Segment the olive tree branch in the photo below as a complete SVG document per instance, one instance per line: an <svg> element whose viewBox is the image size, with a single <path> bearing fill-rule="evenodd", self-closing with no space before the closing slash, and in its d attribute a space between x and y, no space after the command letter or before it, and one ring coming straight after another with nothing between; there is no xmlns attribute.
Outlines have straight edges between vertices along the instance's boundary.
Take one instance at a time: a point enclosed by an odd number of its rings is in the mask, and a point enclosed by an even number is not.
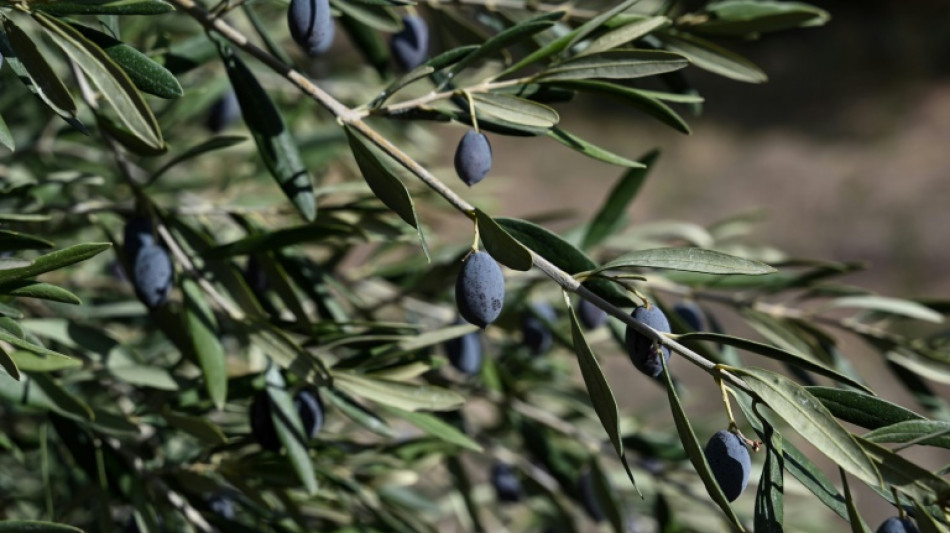
<svg viewBox="0 0 950 533"><path fill-rule="evenodd" d="M236 29L223 20L212 15L192 0L169 0L176 7L190 16L207 29L221 35L239 49L257 59L273 71L286 79L332 114L342 126L350 128L363 136L417 177L459 211L474 220L475 207L453 191L423 166L363 121L361 113L348 107L311 81L303 74L289 66L276 57L251 42ZM725 370L719 369L713 362L648 326L634 320L631 316L581 285L579 281L532 250L528 249L534 265L563 289L577 294L622 321L637 332L674 351L712 375L720 378L758 399L743 380Z"/></svg>

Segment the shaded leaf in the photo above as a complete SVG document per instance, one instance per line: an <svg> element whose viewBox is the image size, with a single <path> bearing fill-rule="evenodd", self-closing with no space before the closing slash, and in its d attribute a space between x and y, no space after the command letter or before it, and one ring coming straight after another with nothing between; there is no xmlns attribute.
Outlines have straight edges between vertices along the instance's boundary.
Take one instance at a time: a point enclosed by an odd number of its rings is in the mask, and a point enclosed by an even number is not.
<svg viewBox="0 0 950 533"><path fill-rule="evenodd" d="M15 142L13 137L4 119L0 115L0 144L6 147L11 150L15 150Z"/></svg>
<svg viewBox="0 0 950 533"><path fill-rule="evenodd" d="M323 396L331 402L338 409L349 418L370 431L387 438L394 438L397 434L384 420L360 405L354 402L347 396L340 391L329 388L324 388L322 392Z"/></svg>
<svg viewBox="0 0 950 533"><path fill-rule="evenodd" d="M229 49L222 47L220 52L230 80L237 96L243 118L254 139L263 162L284 193L291 201L306 221L315 220L317 209L312 178L302 161L296 141L284 122L280 113L254 75L240 59Z"/></svg>
<svg viewBox="0 0 950 533"><path fill-rule="evenodd" d="M284 381L279 369L276 365L271 365L266 374L267 390L271 408L270 414L279 439L283 446L295 471L308 493L312 495L317 492L318 486L312 462L309 454L308 445L309 440L304 431L303 423L295 407L290 393L286 390Z"/></svg>
<svg viewBox="0 0 950 533"><path fill-rule="evenodd" d="M938 496L944 497L950 493L950 482L888 449L865 439L855 436L856 440L876 466L885 484L894 487L909 497L929 505L933 504Z"/></svg>
<svg viewBox="0 0 950 533"><path fill-rule="evenodd" d="M614 395L598 361L588 344L574 310L565 294L565 301L568 306L571 325L573 347L576 354L587 391L595 411L610 439L618 456L621 461L632 484L640 495L640 492L627 460L621 434L619 409Z"/></svg>
<svg viewBox="0 0 950 533"><path fill-rule="evenodd" d="M774 346L723 334L699 332L681 334L677 338L682 341L709 341L732 346L773 359L789 363L806 370L829 377L835 380L866 391L870 390L864 385L851 378L800 354L793 353Z"/></svg>
<svg viewBox="0 0 950 533"><path fill-rule="evenodd" d="M94 420L95 416L92 410L84 401L74 394L68 391L46 374L42 373L31 373L29 376L31 381L34 385L39 387L51 402L51 408L66 416L80 420L90 421Z"/></svg>
<svg viewBox="0 0 950 533"><path fill-rule="evenodd" d="M413 201L407 189L395 174L393 170L384 163L384 159L377 155L371 147L361 139L358 133L347 127L345 130L354 156L363 176L373 193L388 207L394 211L408 224L417 229L421 245L427 258L429 254L424 235L416 213Z"/></svg>
<svg viewBox="0 0 950 533"><path fill-rule="evenodd" d="M4 34L0 36L0 52L21 81L52 110L77 129L86 133L84 126L76 118L76 109L75 102L64 84L27 34L14 24L10 19L5 17L1 20Z"/></svg>
<svg viewBox="0 0 950 533"><path fill-rule="evenodd" d="M493 219L488 215L476 208L475 215L480 237L488 253L497 261L514 270L527 271L531 269L533 260L527 248L515 239L507 232Z"/></svg>
<svg viewBox="0 0 950 533"><path fill-rule="evenodd" d="M847 506L848 516L852 533L870 533L870 531L859 513L848 483L845 471L839 467L839 471L841 479Z"/></svg>
<svg viewBox="0 0 950 533"><path fill-rule="evenodd" d="M221 429L204 417L190 416L175 413L166 407L161 412L162 417L172 426L189 434L196 438L205 446L218 446L226 443L227 439Z"/></svg>
<svg viewBox="0 0 950 533"><path fill-rule="evenodd" d="M527 221L518 219L501 217L495 219L500 226L521 243L562 270L570 274L574 274L595 269L596 265L589 257L577 248L559 236L542 227ZM616 305L629 305L629 300L623 292L610 282L603 280L588 280L583 284Z"/></svg>

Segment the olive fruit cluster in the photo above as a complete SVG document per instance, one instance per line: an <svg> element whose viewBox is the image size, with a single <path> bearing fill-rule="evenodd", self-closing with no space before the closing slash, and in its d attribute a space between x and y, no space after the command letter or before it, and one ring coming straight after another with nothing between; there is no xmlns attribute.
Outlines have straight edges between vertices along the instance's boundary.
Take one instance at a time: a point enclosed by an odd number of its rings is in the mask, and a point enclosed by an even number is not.
<svg viewBox="0 0 950 533"><path fill-rule="evenodd" d="M390 42L391 53L397 64L404 70L411 70L423 64L428 59L429 39L429 32L428 27L424 19L417 15L408 15L402 18L403 29L394 35Z"/></svg>
<svg viewBox="0 0 950 533"><path fill-rule="evenodd" d="M497 262L486 252L477 251L468 255L463 264L456 281L455 292L456 302L460 315L468 322L482 328L493 322L500 314L504 303L505 291L504 276Z"/></svg>
<svg viewBox="0 0 950 533"><path fill-rule="evenodd" d="M912 521L908 518L894 517L890 517L882 523L876 531L876 533L918 533L918 529Z"/></svg>
<svg viewBox="0 0 950 533"><path fill-rule="evenodd" d="M137 296L150 309L156 308L166 303L171 291L174 273L173 265L166 249L155 241L150 220L143 218L132 218L126 225L124 231L124 249L127 261L131 269L131 280Z"/></svg>
<svg viewBox="0 0 950 533"><path fill-rule="evenodd" d="M291 0L287 15L287 20L290 33L295 42L310 56L316 56L326 51L332 44L334 36L334 25L330 10L329 0Z"/></svg>
<svg viewBox="0 0 950 533"><path fill-rule="evenodd" d="M508 464L501 462L495 462L492 466L490 478L496 494L497 499L501 502L511 503L520 501L523 496L523 488L520 480L515 471Z"/></svg>
<svg viewBox="0 0 950 533"><path fill-rule="evenodd" d="M492 163L492 150L488 138L482 133L472 130L468 130L460 141L457 147L454 158L454 165L459 178L470 187L483 180L491 169Z"/></svg>
<svg viewBox="0 0 950 533"><path fill-rule="evenodd" d="M662 371L663 364L660 359L661 355L668 363L670 356L669 348L657 346L655 342L628 325L625 338L628 355L636 368L650 377L657 377ZM667 317L656 305L648 307L637 307L631 314L633 319L660 332L669 333L671 329Z"/></svg>
<svg viewBox="0 0 950 533"><path fill-rule="evenodd" d="M521 328L522 337L524 345L535 355L540 355L545 353L550 350L553 344L553 334L546 323L554 323L557 318L555 309L547 302L532 303L530 312L525 312L522 319Z"/></svg>
<svg viewBox="0 0 950 533"><path fill-rule="evenodd" d="M725 430L720 430L711 437L704 450L704 454L718 485L728 500L733 501L739 497L746 488L749 478L751 467L750 454L742 438L736 434Z"/></svg>
<svg viewBox="0 0 950 533"><path fill-rule="evenodd" d="M252 435L262 448L276 452L280 450L281 445L272 416L272 402L266 390L257 393L253 399L250 408L250 420ZM305 436L310 439L314 438L323 426L324 418L324 407L316 391L302 389L294 395L294 405L303 427Z"/></svg>
<svg viewBox="0 0 950 533"><path fill-rule="evenodd" d="M446 354L451 364L460 372L469 376L478 374L481 369L483 360L483 351L482 342L478 332L473 332L448 340L444 346ZM457 324L463 323L460 319Z"/></svg>

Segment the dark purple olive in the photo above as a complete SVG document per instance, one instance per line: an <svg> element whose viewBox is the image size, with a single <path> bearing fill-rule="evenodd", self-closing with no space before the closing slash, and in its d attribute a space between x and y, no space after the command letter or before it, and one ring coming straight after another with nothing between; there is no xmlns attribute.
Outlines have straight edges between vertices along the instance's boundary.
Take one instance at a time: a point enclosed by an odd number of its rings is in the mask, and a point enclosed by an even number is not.
<svg viewBox="0 0 950 533"><path fill-rule="evenodd" d="M578 319L584 328L588 330L596 329L604 324L607 318L607 313L592 303L582 298L576 308Z"/></svg>
<svg viewBox="0 0 950 533"><path fill-rule="evenodd" d="M531 304L531 311L525 311L522 317L521 331L524 345L535 355L541 355L550 350L553 345L554 336L547 324L556 322L557 318L555 309L548 302L539 302Z"/></svg>
<svg viewBox="0 0 950 533"><path fill-rule="evenodd" d="M628 326L626 330L626 343L628 355L636 368L650 377L657 377L662 371L661 355L668 363L670 356L669 348L664 347L657 347L651 339L641 334L632 327ZM653 305L649 307L637 307L632 314L633 319L648 326L660 332L670 333L670 326L668 320L658 306Z"/></svg>
<svg viewBox="0 0 950 533"><path fill-rule="evenodd" d="M749 479L751 464L749 452L745 444L739 436L729 431L721 430L711 437L704 450L707 461L714 476L720 488L729 501L733 501L739 497L745 489Z"/></svg>
<svg viewBox="0 0 950 533"><path fill-rule="evenodd" d="M390 44L391 53L399 67L407 71L414 69L426 61L428 57L429 39L429 31L426 21L418 15L408 15L402 18L403 29L392 37Z"/></svg>
<svg viewBox="0 0 950 533"><path fill-rule="evenodd" d="M302 389L294 395L294 403L297 413L301 420L305 435L312 440L318 434L324 423L324 407L317 391L308 389Z"/></svg>
<svg viewBox="0 0 950 533"><path fill-rule="evenodd" d="M470 130L465 133L457 147L454 158L454 164L457 174L463 182L470 186L482 181L490 170L492 165L492 150L488 138L482 133Z"/></svg>
<svg viewBox="0 0 950 533"><path fill-rule="evenodd" d="M295 42L310 56L316 56L328 50L332 44L334 36L334 23L331 15L329 0L291 0L287 15L287 20L291 35Z"/></svg>
<svg viewBox="0 0 950 533"><path fill-rule="evenodd" d="M490 479L496 494L497 499L501 502L512 503L520 501L523 496L523 488L520 480L515 471L508 464L501 462L495 462L492 466Z"/></svg>
<svg viewBox="0 0 950 533"><path fill-rule="evenodd" d="M468 322L483 328L495 320L500 314L503 306L505 294L504 276L498 264L488 253L479 251L470 254L464 262L457 279L455 288L456 302L460 315Z"/></svg>

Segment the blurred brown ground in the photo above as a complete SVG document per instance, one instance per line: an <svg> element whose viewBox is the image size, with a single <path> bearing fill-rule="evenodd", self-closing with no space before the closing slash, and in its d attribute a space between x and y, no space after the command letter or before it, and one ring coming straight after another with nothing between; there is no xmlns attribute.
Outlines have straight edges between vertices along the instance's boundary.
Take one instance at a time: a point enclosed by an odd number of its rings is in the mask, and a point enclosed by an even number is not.
<svg viewBox="0 0 950 533"><path fill-rule="evenodd" d="M656 146L664 153L631 212L633 224L670 218L704 224L759 207L768 214L753 240L777 246L793 256L868 262L871 269L846 280L886 294L909 297L950 298L947 237L950 221L950 99L950 1L813 2L831 12L833 19L827 27L778 34L758 42L729 44L761 66L771 77L766 85L748 85L708 75L691 67L686 73L707 100L701 118L679 109L694 131L688 138L644 115L600 101L581 101L562 108L562 125L586 139L633 158ZM494 138L496 165L484 187L499 204L493 212L524 217L557 208L567 208L587 216L597 207L621 171L576 154L555 143L536 139ZM663 404L663 393L658 387L633 385L643 379L619 356L607 371L624 409ZM920 411L911 398L895 386L875 355L853 339L844 339L844 348L873 388L885 397ZM679 362L677 370L691 387L690 415L713 409L725 425L720 405L705 394L716 394L708 377ZM896 510L867 489L856 491L863 515L873 529ZM812 498L788 502L789 532L794 530L804 508L810 525L821 524L821 505ZM929 451L909 455L934 469L948 462L948 454ZM846 523L829 514L826 531L844 530ZM753 501L749 493L736 503L751 514ZM819 463L833 480L837 471L828 463ZM602 351L616 351L612 343L603 342Z"/></svg>

